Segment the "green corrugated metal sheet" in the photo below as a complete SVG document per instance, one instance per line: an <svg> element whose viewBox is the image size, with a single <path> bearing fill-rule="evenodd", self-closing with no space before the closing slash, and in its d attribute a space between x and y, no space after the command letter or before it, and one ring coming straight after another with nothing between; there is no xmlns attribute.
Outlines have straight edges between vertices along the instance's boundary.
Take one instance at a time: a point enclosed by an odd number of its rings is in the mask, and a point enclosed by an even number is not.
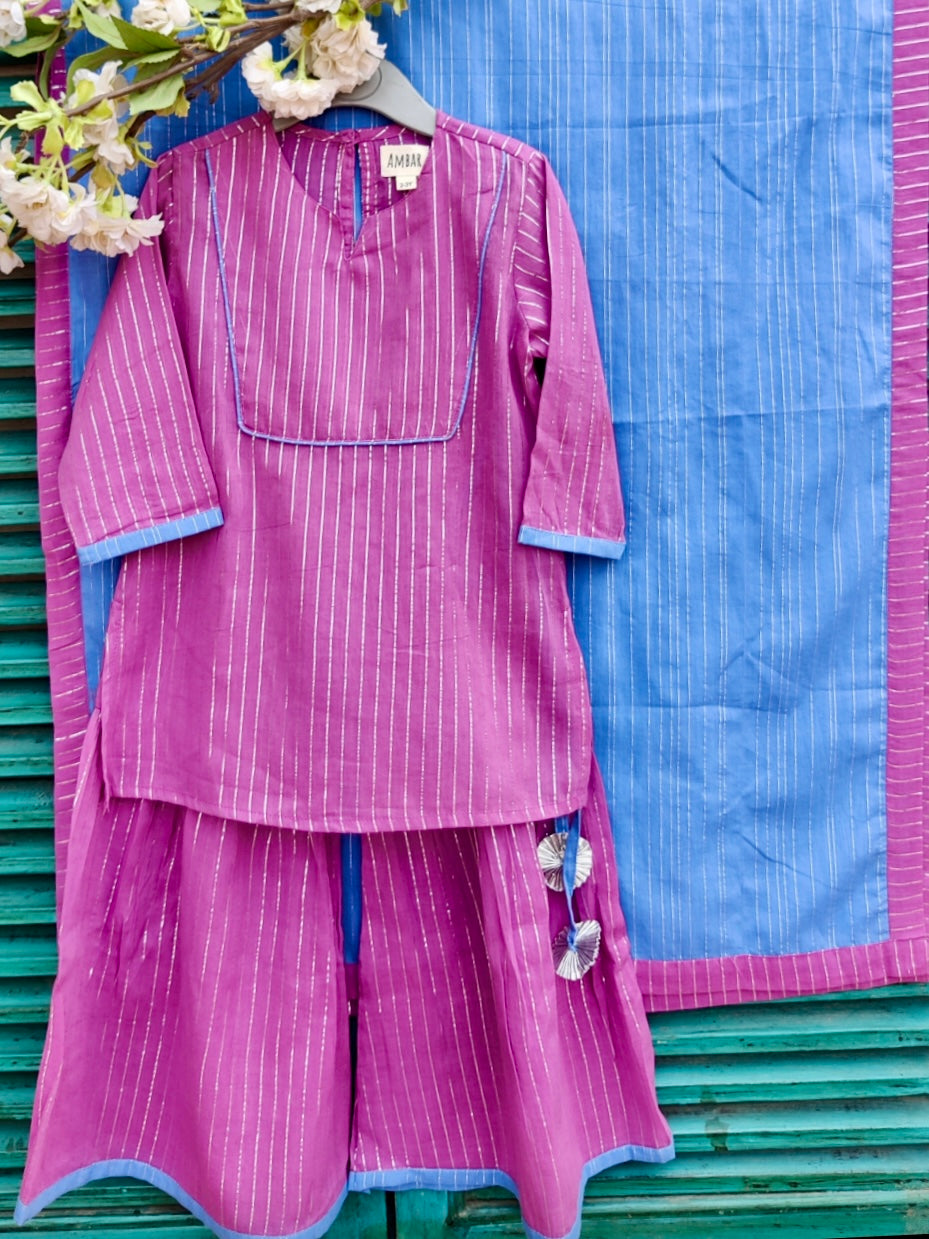
<svg viewBox="0 0 929 1239"><path fill-rule="evenodd" d="M645 1239L680 1235L696 1239L744 1232L815 1237L926 1234L929 1224L929 987L904 986L863 994L655 1016L652 1021L659 1061L659 1091L677 1136L680 1157L665 1168L628 1166L599 1176L588 1186L583 1239L622 1235ZM29 271L24 278L0 280L0 1231L13 1230L10 1216L24 1159L30 1110L55 965L50 708L35 469L33 350L28 318L33 306ZM491 1190L464 1194L412 1193L350 1197L332 1233L333 1239L438 1239L450 1227L462 1237L521 1235L513 1197ZM73 1192L29 1227L34 1234L77 1232L102 1239L168 1239L205 1230L169 1199L142 1184L113 1181Z"/></svg>

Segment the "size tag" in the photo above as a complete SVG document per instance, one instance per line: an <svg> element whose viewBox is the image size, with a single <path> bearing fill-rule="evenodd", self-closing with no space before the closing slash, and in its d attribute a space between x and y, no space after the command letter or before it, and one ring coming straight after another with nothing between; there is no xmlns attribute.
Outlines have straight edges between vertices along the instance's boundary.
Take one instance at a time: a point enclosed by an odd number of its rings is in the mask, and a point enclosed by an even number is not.
<svg viewBox="0 0 929 1239"><path fill-rule="evenodd" d="M397 187L401 191L415 189L429 153L429 148L422 145L400 145L398 146L381 146L380 151L381 176L395 178Z"/></svg>

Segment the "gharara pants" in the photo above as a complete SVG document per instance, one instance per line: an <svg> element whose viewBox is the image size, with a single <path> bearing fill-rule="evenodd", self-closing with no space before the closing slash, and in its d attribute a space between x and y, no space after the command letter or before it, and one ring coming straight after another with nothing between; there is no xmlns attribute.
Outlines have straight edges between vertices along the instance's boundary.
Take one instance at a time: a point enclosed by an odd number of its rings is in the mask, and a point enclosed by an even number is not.
<svg viewBox="0 0 929 1239"><path fill-rule="evenodd" d="M25 1221L69 1188L110 1175L136 1175L171 1193L221 1236L318 1236L333 1222L347 1190L420 1187L452 1190L494 1184L517 1192L528 1231L553 1238L577 1233L583 1185L592 1173L629 1158L660 1162L672 1156L671 1136L655 1102L652 1047L628 951L603 790L595 767L582 827L593 851L593 874L574 895L576 916L600 921L602 938L598 960L578 982L556 976L551 942L568 921L565 898L544 885L536 849L552 823L363 836L361 843L361 932L357 970L344 963L341 920L342 874L339 836L239 823L163 803L109 799L101 786L96 716L88 733L73 820L60 927L60 960L18 1218ZM357 1062L352 1073L347 975L357 988Z"/></svg>

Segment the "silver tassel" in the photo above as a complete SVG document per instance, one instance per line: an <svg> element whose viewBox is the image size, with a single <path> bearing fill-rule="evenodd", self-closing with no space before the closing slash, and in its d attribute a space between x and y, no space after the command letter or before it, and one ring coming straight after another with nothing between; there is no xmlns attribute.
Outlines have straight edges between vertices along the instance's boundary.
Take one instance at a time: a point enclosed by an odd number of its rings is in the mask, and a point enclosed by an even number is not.
<svg viewBox="0 0 929 1239"><path fill-rule="evenodd" d="M593 965L598 957L601 939L601 925L592 919L578 922L575 929L573 947L570 942L571 929L566 928L557 935L553 943L553 949L557 975L567 980L580 980Z"/></svg>
<svg viewBox="0 0 929 1239"><path fill-rule="evenodd" d="M538 845L537 854L546 885L554 891L561 892L565 889L563 869L568 837L568 832L556 832L543 838ZM577 842L576 871L574 888L581 886L591 874L593 866L593 852L590 844L584 837L580 837Z"/></svg>

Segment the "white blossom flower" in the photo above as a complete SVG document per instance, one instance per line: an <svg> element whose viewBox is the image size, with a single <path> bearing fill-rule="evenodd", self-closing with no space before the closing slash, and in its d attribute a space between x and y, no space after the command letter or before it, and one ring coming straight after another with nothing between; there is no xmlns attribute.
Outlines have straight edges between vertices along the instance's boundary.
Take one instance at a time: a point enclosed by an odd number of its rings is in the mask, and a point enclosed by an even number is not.
<svg viewBox="0 0 929 1239"><path fill-rule="evenodd" d="M0 47L6 47L25 38L26 34L25 16L22 3L18 0L0 0Z"/></svg>
<svg viewBox="0 0 929 1239"><path fill-rule="evenodd" d="M308 44L309 40L303 33L303 24L288 27L284 32L283 38L289 52L296 52L303 44Z"/></svg>
<svg viewBox="0 0 929 1239"><path fill-rule="evenodd" d="M17 155L10 137L6 136L0 139L0 169L14 169L17 165Z"/></svg>
<svg viewBox="0 0 929 1239"><path fill-rule="evenodd" d="M312 36L323 21L328 19L325 14L337 14L343 0L294 0L293 16L295 23L284 31L283 38L290 52L294 52L302 45L309 46Z"/></svg>
<svg viewBox="0 0 929 1239"><path fill-rule="evenodd" d="M98 73L87 69L76 70L73 76L73 83L76 87L78 83L85 82L90 83L93 89L93 97L108 93L113 90L126 88L127 79L120 74L120 66L118 61L105 61ZM128 106L124 99L113 101L124 112ZM76 106L77 100L75 90L68 99L69 106Z"/></svg>
<svg viewBox="0 0 929 1239"><path fill-rule="evenodd" d="M9 274L13 271L24 266L24 259L9 245L9 237L15 222L10 215L0 213L0 273Z"/></svg>
<svg viewBox="0 0 929 1239"><path fill-rule="evenodd" d="M142 29L152 30L167 35L173 34L177 30L185 28L192 23L192 15L188 0L139 0L131 14L131 23Z"/></svg>
<svg viewBox="0 0 929 1239"><path fill-rule="evenodd" d="M260 45L242 59L242 70L245 81L263 109L278 117L302 120L321 114L332 101L339 88L338 83L333 80L304 79L282 75L274 60L271 44L266 42Z"/></svg>
<svg viewBox="0 0 929 1239"><path fill-rule="evenodd" d="M6 236L0 236L0 273L7 275L11 274L15 270L24 266L24 261L20 255L13 249L9 245Z"/></svg>
<svg viewBox="0 0 929 1239"><path fill-rule="evenodd" d="M122 11L119 0L84 0L85 6L98 15L108 17L117 17L122 18Z"/></svg>
<svg viewBox="0 0 929 1239"><path fill-rule="evenodd" d="M90 250L112 257L123 254L132 254L142 245L151 245L155 237L162 232L164 225L162 217L157 215L147 218L137 219L131 218L131 212L135 210L138 200L131 195L126 194L115 204L118 210L114 212L103 209L95 200L91 200L91 208L85 212L82 228L71 239L71 246L78 250ZM111 198L109 205L115 205Z"/></svg>
<svg viewBox="0 0 929 1239"><path fill-rule="evenodd" d="M363 20L342 29L333 18L329 17L322 22L312 38L310 46L312 72L319 77L336 81L341 91L350 91L373 76L387 48L378 42L377 35L369 21Z"/></svg>
<svg viewBox="0 0 929 1239"><path fill-rule="evenodd" d="M314 14L323 12L333 14L337 12L341 6L343 0L295 0L294 7L295 12L306 14Z"/></svg>
<svg viewBox="0 0 929 1239"><path fill-rule="evenodd" d="M129 146L117 137L100 140L94 143L99 157L116 175L120 176L136 164L136 156ZM85 137L88 132L85 127Z"/></svg>
<svg viewBox="0 0 929 1239"><path fill-rule="evenodd" d="M130 148L119 136L120 117L124 117L130 108L125 97L100 104L97 109L105 111L106 115L93 120L83 120L83 134L85 145L96 147L99 158L104 161L118 177L135 165L136 157ZM78 93L79 84L89 83L93 98L127 87L127 81L119 72L120 65L115 61L107 61L98 73L84 69L75 72L73 82L75 89L66 101L69 107L75 108L81 105L82 100Z"/></svg>
<svg viewBox="0 0 929 1239"><path fill-rule="evenodd" d="M32 174L17 177L15 171L0 163L0 199L11 215L37 241L47 244L57 244L67 240L80 230L91 202L83 186L72 184L67 192Z"/></svg>

